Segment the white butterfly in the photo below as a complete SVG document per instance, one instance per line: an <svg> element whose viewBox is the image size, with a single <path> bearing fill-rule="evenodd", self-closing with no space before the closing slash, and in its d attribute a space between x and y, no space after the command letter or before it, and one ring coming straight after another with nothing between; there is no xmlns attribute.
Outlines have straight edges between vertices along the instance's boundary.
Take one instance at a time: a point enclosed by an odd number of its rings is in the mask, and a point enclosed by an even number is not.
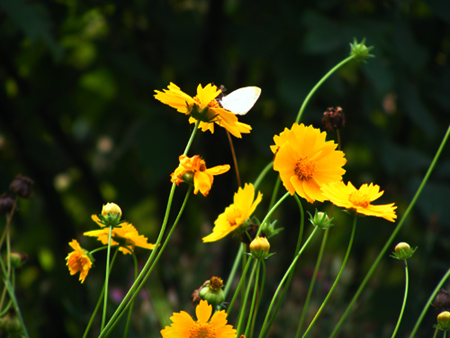
<svg viewBox="0 0 450 338"><path fill-rule="evenodd" d="M259 87L251 86L240 88L223 97L218 99L219 104L225 109L235 114L240 115L244 115L251 109L258 99L261 93L261 89Z"/></svg>

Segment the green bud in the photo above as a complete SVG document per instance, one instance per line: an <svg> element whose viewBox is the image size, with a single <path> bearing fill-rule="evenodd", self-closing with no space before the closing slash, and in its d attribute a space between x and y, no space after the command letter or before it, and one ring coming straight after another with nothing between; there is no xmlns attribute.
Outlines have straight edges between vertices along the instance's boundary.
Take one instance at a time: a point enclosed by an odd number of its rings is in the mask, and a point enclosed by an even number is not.
<svg viewBox="0 0 450 338"><path fill-rule="evenodd" d="M450 330L450 312L446 311L442 311L437 317L437 325L433 326L435 327L439 329L439 330L446 331Z"/></svg>
<svg viewBox="0 0 450 338"><path fill-rule="evenodd" d="M222 288L223 286L223 282L221 278L217 277L212 277L209 282L204 285L199 292L200 299L206 300L210 304L215 307L222 303L225 299L225 295Z"/></svg>
<svg viewBox="0 0 450 338"><path fill-rule="evenodd" d="M397 244L391 257L396 259L403 260L409 259L414 253L417 249L417 247L413 249L411 249L410 245L405 242L401 242Z"/></svg>
<svg viewBox="0 0 450 338"><path fill-rule="evenodd" d="M322 229L325 229L330 227L334 225L332 222L333 218L330 219L326 213L322 212L318 212L316 208L315 213L313 217L308 211L308 213L310 217L310 221L313 225Z"/></svg>
<svg viewBox="0 0 450 338"><path fill-rule="evenodd" d="M357 61L366 63L366 59L371 57L375 57L371 54L368 52L374 48L373 46L367 47L365 44L365 38L360 42L362 43L357 43L356 37L355 39L354 37L353 43L354 44L350 43L351 51L350 55L355 55L355 58Z"/></svg>

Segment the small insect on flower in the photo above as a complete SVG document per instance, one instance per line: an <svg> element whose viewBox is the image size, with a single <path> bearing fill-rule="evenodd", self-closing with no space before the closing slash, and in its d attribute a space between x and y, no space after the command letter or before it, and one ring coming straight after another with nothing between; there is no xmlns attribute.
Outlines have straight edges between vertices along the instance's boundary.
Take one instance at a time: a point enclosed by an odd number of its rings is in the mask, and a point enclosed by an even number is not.
<svg viewBox="0 0 450 338"><path fill-rule="evenodd" d="M216 99L220 106L225 109L237 115L245 115L254 105L258 99L261 93L261 88L254 86L249 86L247 87L243 87L236 90L225 96L221 96ZM221 85L222 92L224 91L224 87Z"/></svg>

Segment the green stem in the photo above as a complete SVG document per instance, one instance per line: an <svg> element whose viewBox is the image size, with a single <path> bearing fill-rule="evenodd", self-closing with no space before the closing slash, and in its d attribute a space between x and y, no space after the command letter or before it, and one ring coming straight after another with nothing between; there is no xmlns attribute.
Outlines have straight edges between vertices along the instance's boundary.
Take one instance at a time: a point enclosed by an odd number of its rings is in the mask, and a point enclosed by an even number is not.
<svg viewBox="0 0 450 338"><path fill-rule="evenodd" d="M244 243L241 243L240 247L236 256L231 270L225 285L224 292L225 298L226 298L230 289L232 285L232 282L236 274L239 267L244 250Z"/></svg>
<svg viewBox="0 0 450 338"><path fill-rule="evenodd" d="M449 269L437 285L435 289L432 294L431 294L422 311L414 327L412 332L409 337L409 338L413 338L415 335L421 323L424 318L427 311L431 305L432 302L435 298L437 294L442 287L442 286L447 280L450 276L450 269Z"/></svg>
<svg viewBox="0 0 450 338"><path fill-rule="evenodd" d="M312 96L323 83L335 72L341 67L348 62L352 60L355 56L355 54L352 54L338 64L334 67L324 76L322 78L312 89L305 99L298 113L297 117L295 121L298 124L301 119L302 115L307 104Z"/></svg>
<svg viewBox="0 0 450 338"><path fill-rule="evenodd" d="M272 308L279 293L289 275L290 275L291 271L295 266L299 258L313 237L318 228L316 226L308 238L303 245L291 263L289 267L279 284L274 294L266 314L259 337L262 338L266 336L271 325L267 325L268 321Z"/></svg>
<svg viewBox="0 0 450 338"><path fill-rule="evenodd" d="M273 314L269 322L268 327L271 327L272 324L275 319L280 307L281 307L283 301L285 296L287 293L295 271L295 265L293 269L292 269L283 289L283 293L281 295L273 312ZM300 213L300 228L297 242L295 252L296 254L300 249L301 245L301 241L303 237L304 225L304 212L300 199L297 194L294 194L294 197L299 207Z"/></svg>
<svg viewBox="0 0 450 338"><path fill-rule="evenodd" d="M10 281L5 278L3 280L4 283L10 298L12 300L13 306L22 328L24 337L29 338L29 335L26 328L25 323L22 316L15 296L13 287L12 286L10 282Z"/></svg>
<svg viewBox="0 0 450 338"><path fill-rule="evenodd" d="M187 155L188 152L192 144L198 128L200 121L201 120L197 120L197 122L195 124L194 128L192 132L189 140L183 153L183 155Z"/></svg>
<svg viewBox="0 0 450 338"><path fill-rule="evenodd" d="M108 288L109 277L110 271L109 272L110 264L110 256L111 242L112 232L112 228L110 225L109 229L108 242L107 256L106 265L106 269L104 285L105 290L104 295L103 309L101 326L101 330L103 330L105 325L107 308Z"/></svg>
<svg viewBox="0 0 450 338"><path fill-rule="evenodd" d="M318 257L316 263L312 278L310 284L306 299L304 303L300 320L295 337L297 338L301 336L300 335L305 319L307 311L312 294L319 268L322 261L324 251L326 244L329 231L328 227L324 232L324 236L323 236L321 245Z"/></svg>
<svg viewBox="0 0 450 338"><path fill-rule="evenodd" d="M403 302L399 317L395 329L391 338L394 338L396 335L400 325L404 312L404 311L406 304L409 286L409 281L408 266L406 258L404 261L405 265L405 289Z"/></svg>
<svg viewBox="0 0 450 338"><path fill-rule="evenodd" d="M245 337L250 338L249 332L250 332L252 324L251 323L255 321L256 315L256 307L258 294L259 284L259 277L261 266L261 262L262 261L258 260L254 263L256 263L256 276L253 291L253 295L248 318L246 327L244 335Z"/></svg>
<svg viewBox="0 0 450 338"><path fill-rule="evenodd" d="M436 164L449 137L450 133L450 124L448 129L432 162L412 200L408 206L402 218L396 227L367 274L364 279L345 311L332 333L330 337L331 338L335 336L348 315L351 309L365 287L375 270L381 260L391 245L395 237L402 227L405 221L415 204L418 198L426 184Z"/></svg>
<svg viewBox="0 0 450 338"><path fill-rule="evenodd" d="M137 296L139 292L144 286L146 281L149 277L165 248L184 210L193 187L190 186L176 219L172 226L172 227L160 251L157 250L162 240L163 234L167 225L170 208L173 200L173 195L176 186L174 182L170 193L165 215L159 236L155 244L155 247L152 252L145 265L141 271L130 289L103 330L98 338L106 337L117 324L124 312L131 304ZM154 256L158 253L155 260L153 261Z"/></svg>
<svg viewBox="0 0 450 338"><path fill-rule="evenodd" d="M306 336L309 332L314 324L317 320L324 307L328 301L338 282L342 274L348 260L351 249L352 246L355 233L357 220L357 215L355 215L354 218L353 222L351 235L346 254L345 255L342 265L338 274L331 288L321 306L314 317L309 326L303 335L303 337L307 337Z"/></svg>
<svg viewBox="0 0 450 338"><path fill-rule="evenodd" d="M268 222L270 217L273 213L281 204L290 194L288 191L284 196L280 198L276 204L271 208L261 223L261 225L258 229L257 235L255 236L259 236L259 235L266 222Z"/></svg>
<svg viewBox="0 0 450 338"><path fill-rule="evenodd" d="M130 304L128 311L128 315L126 324L123 337L125 338L128 336L129 326L131 321L131 317L134 303L134 300L132 300L131 299ZM131 252L132 255L134 263L134 279L136 279L138 274L138 264L136 256L134 252Z"/></svg>
<svg viewBox="0 0 450 338"><path fill-rule="evenodd" d="M240 314L238 319L237 332L237 337L239 337L242 330L242 327L245 315L245 310L247 305L247 301L251 290L251 286L253 283L254 278L257 270L258 264L259 266L258 261L254 261L254 264L249 278L248 283L246 283L247 288L246 288L244 296L242 301ZM252 314L251 310L250 308L249 314L249 318L250 318ZM255 288L257 287L256 282L254 286ZM251 261L250 258L249 261Z"/></svg>
<svg viewBox="0 0 450 338"><path fill-rule="evenodd" d="M236 289L231 301L229 305L227 310L227 314L230 314L230 312L236 300L239 293L241 287L243 286L245 278L242 278L241 276L241 278ZM244 267L242 274L242 276L246 276L246 274L251 262L249 259Z"/></svg>
<svg viewBox="0 0 450 338"><path fill-rule="evenodd" d="M261 172L253 184L255 191L256 191L262 181L269 171L272 169L273 165L273 161L272 161L266 165L266 166Z"/></svg>
<svg viewBox="0 0 450 338"><path fill-rule="evenodd" d="M105 288L103 284L100 294L99 298L93 312L83 335L83 338L87 337L87 335L89 332L90 328L92 325L95 317L99 309L102 302L103 297ZM113 266L116 258L119 251L117 250L116 250L112 259L111 262L109 271L111 272ZM93 251L97 251L97 249L90 252L92 255Z"/></svg>

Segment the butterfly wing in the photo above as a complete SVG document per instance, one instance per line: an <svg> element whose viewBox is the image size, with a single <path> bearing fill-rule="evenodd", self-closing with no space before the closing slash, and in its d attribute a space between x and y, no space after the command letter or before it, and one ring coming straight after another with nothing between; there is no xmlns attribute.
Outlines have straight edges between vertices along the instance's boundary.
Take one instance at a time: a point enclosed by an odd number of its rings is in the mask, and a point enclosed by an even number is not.
<svg viewBox="0 0 450 338"><path fill-rule="evenodd" d="M260 96L261 91L260 87L250 86L246 87L240 88L223 97L220 101L221 106L225 109L235 114L240 115L245 115L253 106Z"/></svg>

